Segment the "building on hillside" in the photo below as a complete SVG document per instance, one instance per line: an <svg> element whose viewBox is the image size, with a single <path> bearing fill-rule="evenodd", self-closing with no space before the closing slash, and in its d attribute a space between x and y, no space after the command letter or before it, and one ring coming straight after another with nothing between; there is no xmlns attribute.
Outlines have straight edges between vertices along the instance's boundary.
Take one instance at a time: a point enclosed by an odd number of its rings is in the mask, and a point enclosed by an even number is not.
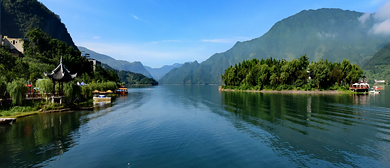
<svg viewBox="0 0 390 168"><path fill-rule="evenodd" d="M90 63L91 67L95 73L96 65L100 65L101 67L101 62L97 60L92 58L88 58L88 60Z"/></svg>
<svg viewBox="0 0 390 168"><path fill-rule="evenodd" d="M15 56L22 57L24 52L23 45L23 39L19 38L9 38L8 36L4 36L2 40L2 45L10 48L11 52L11 54Z"/></svg>

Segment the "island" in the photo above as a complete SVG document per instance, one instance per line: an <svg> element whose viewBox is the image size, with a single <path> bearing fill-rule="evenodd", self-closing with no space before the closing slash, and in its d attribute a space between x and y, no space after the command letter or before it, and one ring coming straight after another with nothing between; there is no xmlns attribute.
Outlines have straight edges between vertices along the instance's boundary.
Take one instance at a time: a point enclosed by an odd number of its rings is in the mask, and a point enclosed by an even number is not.
<svg viewBox="0 0 390 168"><path fill-rule="evenodd" d="M257 60L259 59L245 60L226 69L224 74L221 76L223 83L221 90L226 91L235 91L233 90L249 91L268 92L283 91L287 93L324 93L337 94L344 91L349 91L349 86L358 82L363 76L363 72L359 66L355 64L351 64L348 60L344 59L341 63L337 62L334 63L327 60L320 60L316 62L309 62L309 59L305 54L298 58L290 61L284 60L277 60L272 58Z"/></svg>

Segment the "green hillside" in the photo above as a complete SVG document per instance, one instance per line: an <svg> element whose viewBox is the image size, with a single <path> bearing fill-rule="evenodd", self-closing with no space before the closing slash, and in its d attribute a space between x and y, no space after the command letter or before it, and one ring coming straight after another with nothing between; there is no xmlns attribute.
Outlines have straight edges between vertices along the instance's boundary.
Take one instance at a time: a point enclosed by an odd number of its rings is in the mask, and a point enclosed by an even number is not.
<svg viewBox="0 0 390 168"><path fill-rule="evenodd" d="M192 82L191 76L188 76L188 74L192 74L198 69L199 65L200 64L196 61L195 61L191 63L186 62L188 63L183 64L180 68L176 68L172 69L169 73L163 76L159 81L160 83L169 84L191 84ZM185 71L180 71L183 70Z"/></svg>
<svg viewBox="0 0 390 168"><path fill-rule="evenodd" d="M365 76L367 76L367 80L371 83L376 79L377 80L386 80L386 82L389 82L390 78L390 43L389 43L376 53L375 54L363 67L364 73L365 71Z"/></svg>
<svg viewBox="0 0 390 168"><path fill-rule="evenodd" d="M262 36L258 38L243 42L237 42L232 48L225 52L215 54L205 61L201 63L197 69L187 70L185 66L182 67L165 75L160 81L161 84L178 84L182 83L197 84L222 84L220 77L226 68L242 61L255 58L259 59L273 58L291 60L305 54L313 61L317 61L321 59L336 62L340 62L344 59L348 59L353 64L363 65L368 60L381 48L390 41L390 38L368 33L374 22L371 17L363 24L357 19L364 13L338 9L319 9L317 10L305 10L278 22L266 33Z"/></svg>
<svg viewBox="0 0 390 168"><path fill-rule="evenodd" d="M184 64L176 63L172 65L165 65L159 68L153 68L146 66L144 66L146 70L150 73L155 80L159 80L160 79L167 73L171 70L175 68L178 68L182 66Z"/></svg>
<svg viewBox="0 0 390 168"><path fill-rule="evenodd" d="M120 82L125 84L126 85L158 85L158 82L152 78L149 78L139 73L136 73L128 71L120 70L120 71L115 69L108 65L103 63L102 66L105 69L109 71L115 71L119 78Z"/></svg>
<svg viewBox="0 0 390 168"><path fill-rule="evenodd" d="M145 68L142 64L142 63L137 61L133 62L129 63L131 62L121 60L117 60L109 56L95 52L84 47L80 46L78 46L78 48L79 50L89 54L90 58L96 59L97 60L110 66L115 69L129 71L142 74L146 76L147 77L151 78L152 76Z"/></svg>
<svg viewBox="0 0 390 168"><path fill-rule="evenodd" d="M60 17L51 11L45 6L40 2L36 0L1 0L1 35L16 38L20 38L24 37L27 31L32 28L39 28L49 35L55 39L66 42L67 45L73 47L77 49L74 43L65 26L61 21Z"/></svg>

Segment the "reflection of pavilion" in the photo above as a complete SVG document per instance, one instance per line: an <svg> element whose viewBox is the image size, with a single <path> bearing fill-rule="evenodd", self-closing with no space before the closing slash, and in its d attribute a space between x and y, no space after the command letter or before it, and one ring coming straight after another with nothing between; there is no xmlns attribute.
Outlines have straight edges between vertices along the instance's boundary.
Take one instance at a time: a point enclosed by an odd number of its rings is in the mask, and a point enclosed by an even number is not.
<svg viewBox="0 0 390 168"><path fill-rule="evenodd" d="M60 104L63 94L63 82L68 82L73 80L77 75L77 73L75 74L70 74L70 73L65 67L62 62L62 58L61 56L60 64L53 70L51 74L47 73L44 73L45 76L49 78L53 81L52 98L53 98L52 101L54 101L54 96L60 96ZM58 91L56 93L55 87L57 81L59 85Z"/></svg>

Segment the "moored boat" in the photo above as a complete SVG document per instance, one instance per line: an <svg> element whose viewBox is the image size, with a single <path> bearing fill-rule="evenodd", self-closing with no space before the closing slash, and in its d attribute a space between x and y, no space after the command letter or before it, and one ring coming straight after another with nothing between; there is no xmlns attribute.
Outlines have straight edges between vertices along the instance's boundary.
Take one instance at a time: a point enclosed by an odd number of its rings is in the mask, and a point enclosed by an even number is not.
<svg viewBox="0 0 390 168"><path fill-rule="evenodd" d="M109 103L111 102L111 97L108 95L112 93L112 92L113 91L109 90L105 92L106 91L100 91L96 90L92 92L94 93L93 99L94 103L106 102Z"/></svg>
<svg viewBox="0 0 390 168"><path fill-rule="evenodd" d="M379 94L381 92L378 90L372 90L368 92L374 94Z"/></svg>
<svg viewBox="0 0 390 168"><path fill-rule="evenodd" d="M376 90L383 90L383 87L381 86L374 86L372 87Z"/></svg>
<svg viewBox="0 0 390 168"><path fill-rule="evenodd" d="M118 88L115 90L116 94L125 96L126 95L128 94L128 89L123 87L119 88Z"/></svg>

